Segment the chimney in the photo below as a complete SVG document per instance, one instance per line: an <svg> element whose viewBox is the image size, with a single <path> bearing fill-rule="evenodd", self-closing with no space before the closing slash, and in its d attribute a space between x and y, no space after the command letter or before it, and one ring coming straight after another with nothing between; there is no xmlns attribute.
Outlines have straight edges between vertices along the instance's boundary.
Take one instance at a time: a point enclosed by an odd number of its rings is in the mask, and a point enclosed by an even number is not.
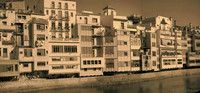
<svg viewBox="0 0 200 93"><path fill-rule="evenodd" d="M176 27L176 20L174 20L174 27Z"/></svg>
<svg viewBox="0 0 200 93"><path fill-rule="evenodd" d="M192 24L190 22L189 24L189 28L192 28Z"/></svg>

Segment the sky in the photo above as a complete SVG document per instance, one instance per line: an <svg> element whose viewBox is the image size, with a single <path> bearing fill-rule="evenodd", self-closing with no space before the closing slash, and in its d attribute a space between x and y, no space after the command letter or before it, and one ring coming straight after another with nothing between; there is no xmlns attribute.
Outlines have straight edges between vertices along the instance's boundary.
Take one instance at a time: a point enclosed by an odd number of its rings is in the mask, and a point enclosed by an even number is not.
<svg viewBox="0 0 200 93"><path fill-rule="evenodd" d="M109 5L116 9L117 10L117 14L120 15L129 16L133 14L138 14L143 16L144 17L154 17L158 15L170 17L177 21L177 25L181 25L182 26L187 25L191 22L193 26L200 26L200 0L75 0L77 3L77 9L79 12L83 10L92 11L95 13L102 13L102 9L106 6Z"/></svg>

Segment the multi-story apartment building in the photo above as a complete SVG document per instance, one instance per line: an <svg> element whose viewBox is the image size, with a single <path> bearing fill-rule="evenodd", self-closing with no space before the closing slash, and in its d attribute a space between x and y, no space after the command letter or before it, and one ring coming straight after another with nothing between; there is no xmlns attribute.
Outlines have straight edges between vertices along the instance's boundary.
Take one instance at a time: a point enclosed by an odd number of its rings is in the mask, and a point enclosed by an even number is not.
<svg viewBox="0 0 200 93"><path fill-rule="evenodd" d="M76 7L76 2L72 1L60 0L44 0L44 14L47 16L49 16L49 21L48 19L49 25L49 70L49 74L75 74L73 73L79 74L80 72L80 53L79 38L76 29L75 25Z"/></svg>
<svg viewBox="0 0 200 93"><path fill-rule="evenodd" d="M19 69L18 64L19 66L19 61L17 60L12 59L12 57L13 49L14 49L16 45L16 40L14 39L16 39L13 35L15 31L15 25L14 27L15 21L15 11L8 9L7 10L1 9L0 12L0 77L6 77L15 76L19 76Z"/></svg>
<svg viewBox="0 0 200 93"><path fill-rule="evenodd" d="M104 64L103 46L103 42L104 38L105 28L100 25L100 15L95 14L89 11L84 11L81 13L77 14L77 26L78 34L80 38L81 59L80 77L81 76L86 76L99 75L103 75L103 69L105 62Z"/></svg>
<svg viewBox="0 0 200 93"><path fill-rule="evenodd" d="M149 26L151 27L146 27L146 33L145 31L146 35L145 40L144 42L146 43L145 46L147 47L145 47L149 53L150 54L146 53L151 56L146 56L146 58L147 59L150 61L144 62L143 61L141 62L145 65L147 72L148 70L152 71L150 70L158 71L159 69L159 63L160 65L159 58L159 54L158 49L156 45L157 45L157 41L155 40L157 40L157 36L156 34L157 28L155 27ZM145 57L141 58L142 59L140 60L145 59ZM145 67L144 70L141 71L145 71Z"/></svg>
<svg viewBox="0 0 200 93"><path fill-rule="evenodd" d="M70 75L88 76L101 75L105 72L122 72L145 71L156 71L166 69L182 68L183 66L200 66L200 42L199 27L185 27L177 26L175 21L174 24L171 18L159 16L142 20L142 16L138 15L134 15L127 17L118 15L115 9L109 6L105 7L102 15L88 11L84 11L80 13L76 13L76 2L71 0L2 0L0 3L0 64L0 78L4 74L6 76L17 76L21 73L26 75L35 74L39 76L47 75L52 76L60 76L61 74L65 76ZM1 71L11 71L12 73L2 73Z"/></svg>
<svg viewBox="0 0 200 93"><path fill-rule="evenodd" d="M128 27L128 28L130 31L130 41L131 51L130 49L131 55L130 53L131 59L131 63L130 61L131 65L131 71L140 71L141 62L140 57L141 52L142 48L141 45L142 47L142 39L141 32L144 32L145 29L146 28L138 25L133 24L137 21L129 20Z"/></svg>
<svg viewBox="0 0 200 93"><path fill-rule="evenodd" d="M183 34L186 36L187 40L188 51L186 59L187 59L186 64L187 67L191 67L200 66L200 60L199 55L200 57L199 50L199 46L200 40L199 42L200 34L199 36L200 29L197 27L192 27L192 24L191 24L187 27L185 27Z"/></svg>
<svg viewBox="0 0 200 93"><path fill-rule="evenodd" d="M181 38L177 37L176 38L176 33L173 29L173 27L172 18L163 17L161 16L156 16L158 17L148 18L142 21L142 24L147 25L153 26L154 27L158 29L156 32L156 40L158 51L155 51L155 54L159 54L159 56L160 66L159 64L160 69L166 69L179 68L183 67L183 56L178 54L177 53L177 45L176 41L177 39L181 40Z"/></svg>
<svg viewBox="0 0 200 93"><path fill-rule="evenodd" d="M126 17L124 16L118 16L115 9L109 6L108 6L103 9L104 13L105 14L101 16L101 21L102 25L110 28L110 30L114 30L116 33L117 44L117 48L114 52L117 50L117 59L112 59L112 61L114 64L113 69L108 68L110 69L105 68L105 71L114 71L123 72L132 70L130 68L131 65L130 64L131 57L130 59L130 48L131 50L130 43L130 30L127 29L127 25L128 21ZM108 63L109 66L111 62L111 60L107 59L109 60L106 59L106 66L108 61L109 65ZM114 55L115 57L115 54Z"/></svg>

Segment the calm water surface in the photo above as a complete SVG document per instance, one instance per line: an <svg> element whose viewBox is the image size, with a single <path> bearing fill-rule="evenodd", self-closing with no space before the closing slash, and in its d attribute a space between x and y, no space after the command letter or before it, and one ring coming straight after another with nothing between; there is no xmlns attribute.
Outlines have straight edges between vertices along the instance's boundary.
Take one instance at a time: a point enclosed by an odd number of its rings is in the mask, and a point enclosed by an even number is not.
<svg viewBox="0 0 200 93"><path fill-rule="evenodd" d="M176 77L159 80L150 81L139 83L128 84L114 85L104 86L92 88L93 87L81 88L71 88L57 89L34 91L30 92L32 93L200 93L200 92L197 91L200 91L200 75L194 75L196 76L192 76Z"/></svg>

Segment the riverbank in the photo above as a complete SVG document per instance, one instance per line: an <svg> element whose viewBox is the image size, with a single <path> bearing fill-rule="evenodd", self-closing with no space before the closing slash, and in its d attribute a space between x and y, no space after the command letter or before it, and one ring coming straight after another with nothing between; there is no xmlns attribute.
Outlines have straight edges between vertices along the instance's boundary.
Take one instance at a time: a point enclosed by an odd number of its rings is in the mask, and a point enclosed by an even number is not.
<svg viewBox="0 0 200 93"><path fill-rule="evenodd" d="M39 79L27 80L11 82L1 82L0 85L0 92L18 92L34 90L52 89L57 88L64 88L83 87L94 87L107 85L114 84L132 83L141 82L160 79L173 77L180 76L199 75L200 75L200 68L195 68L197 69L191 69L175 70L159 72L146 73L138 74L131 74L129 75L125 74L121 74L114 76L108 76L92 77L74 78L55 79Z"/></svg>

